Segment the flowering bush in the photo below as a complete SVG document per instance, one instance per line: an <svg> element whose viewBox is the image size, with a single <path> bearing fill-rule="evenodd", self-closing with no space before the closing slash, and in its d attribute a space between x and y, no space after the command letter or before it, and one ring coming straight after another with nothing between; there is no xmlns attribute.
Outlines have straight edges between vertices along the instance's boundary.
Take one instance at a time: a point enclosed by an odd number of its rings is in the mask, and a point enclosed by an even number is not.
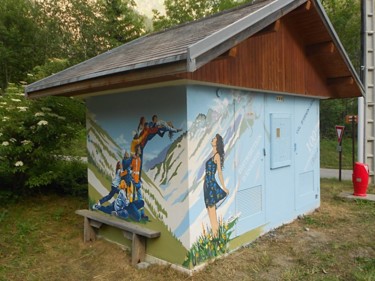
<svg viewBox="0 0 375 281"><path fill-rule="evenodd" d="M35 100L29 100L24 97L23 89L14 85L9 85L6 93L0 97L0 181L2 190L6 189L14 194L24 193L29 190L54 185L65 175L61 175L61 166L66 164L60 155L62 150L69 145L70 141L75 138L78 132L82 129L84 122L84 105L80 102L68 98L52 97ZM77 165L73 161L73 165Z"/></svg>

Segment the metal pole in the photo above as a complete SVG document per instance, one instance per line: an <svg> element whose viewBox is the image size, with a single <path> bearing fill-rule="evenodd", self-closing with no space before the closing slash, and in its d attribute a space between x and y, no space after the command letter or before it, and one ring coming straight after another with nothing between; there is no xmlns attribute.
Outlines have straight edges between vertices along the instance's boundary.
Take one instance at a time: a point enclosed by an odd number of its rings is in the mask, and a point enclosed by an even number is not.
<svg viewBox="0 0 375 281"><path fill-rule="evenodd" d="M341 181L342 169L342 140L340 140L339 147L340 147L339 152L339 181Z"/></svg>
<svg viewBox="0 0 375 281"><path fill-rule="evenodd" d="M364 150L366 145L365 138L365 121L366 123L365 114L365 101L363 97L359 97L358 100L358 129L357 156L358 161L365 164L365 154L369 152ZM359 71L361 81L364 86L365 84L365 74L366 70L365 65L365 55L366 57L365 42L366 38L365 35L366 17L366 13L365 0L361 0L361 48L360 69L360 73ZM367 92L367 89L364 90Z"/></svg>
<svg viewBox="0 0 375 281"><path fill-rule="evenodd" d="M355 156L355 117L353 114L352 119L352 168L354 172L355 157L354 154Z"/></svg>

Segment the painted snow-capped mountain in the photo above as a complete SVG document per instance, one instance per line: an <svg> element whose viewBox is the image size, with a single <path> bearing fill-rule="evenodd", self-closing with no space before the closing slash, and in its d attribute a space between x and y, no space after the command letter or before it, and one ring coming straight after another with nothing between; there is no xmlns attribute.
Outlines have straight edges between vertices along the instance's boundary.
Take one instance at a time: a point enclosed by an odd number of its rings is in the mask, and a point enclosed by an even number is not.
<svg viewBox="0 0 375 281"><path fill-rule="evenodd" d="M101 172L105 175L111 178L114 174L114 169L118 160L122 159L122 151L119 145L116 144L106 131L101 128L94 120L92 116L87 116L86 120L87 136L87 143L88 155L89 161L92 161Z"/></svg>
<svg viewBox="0 0 375 281"><path fill-rule="evenodd" d="M187 132L181 134L160 154L164 157L157 157L160 161L149 162L142 172L143 191L146 208L153 217L162 221L173 234L188 249L201 232L202 223L208 223L207 213L203 201L203 184L206 162L212 155L211 139L218 133L223 137L226 151L224 177L227 185L231 185L230 195L219 208L220 214L227 216L236 215L229 212L230 207L234 202L237 186L233 186L234 179L228 176L236 163L235 158L234 147L240 135L250 128L255 114L248 114L252 109L252 99L250 95L246 98L233 94L216 106L211 106L206 113L199 114L190 125ZM88 125L90 141L92 146L89 150L90 156L101 171L110 176L117 159L121 159L121 149L93 120L89 120ZM103 151L98 154L99 149Z"/></svg>

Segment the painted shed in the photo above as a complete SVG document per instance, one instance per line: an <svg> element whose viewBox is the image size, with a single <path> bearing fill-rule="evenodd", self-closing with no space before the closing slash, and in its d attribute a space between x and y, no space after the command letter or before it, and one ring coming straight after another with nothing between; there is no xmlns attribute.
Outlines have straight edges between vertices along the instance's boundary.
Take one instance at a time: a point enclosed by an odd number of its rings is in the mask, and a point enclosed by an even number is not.
<svg viewBox="0 0 375 281"><path fill-rule="evenodd" d="M28 86L25 94L31 98L51 95L60 96L82 96L87 102L87 136L89 208L162 233L159 238L148 241L146 253L149 260L165 261L190 271L210 259L249 243L264 233L295 219L298 215L311 212L320 206L319 143L319 99L358 97L363 96L363 87L325 13L318 0L265 0L246 5L193 22L142 37ZM130 243L115 229L109 227L100 229L101 236L125 245ZM107 202L103 199L112 189L115 195ZM125 194L129 186L133 195ZM128 197L129 203L119 197Z"/></svg>

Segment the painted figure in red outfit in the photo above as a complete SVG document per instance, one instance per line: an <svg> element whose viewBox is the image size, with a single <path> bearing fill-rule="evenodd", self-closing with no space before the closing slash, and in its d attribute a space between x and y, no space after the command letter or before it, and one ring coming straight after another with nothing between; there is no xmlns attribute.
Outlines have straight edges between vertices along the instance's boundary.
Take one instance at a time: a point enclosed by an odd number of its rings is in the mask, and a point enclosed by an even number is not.
<svg viewBox="0 0 375 281"><path fill-rule="evenodd" d="M143 201L142 192L141 188L142 184L140 176L141 168L141 163L142 161L140 156L141 154L141 148L139 145L136 147L136 151L135 154L132 154L132 160L130 166L130 167L132 171L132 181L134 188L135 186L137 196L137 200L142 201ZM141 218L147 220L147 216L145 216L143 207L140 211L141 213Z"/></svg>

